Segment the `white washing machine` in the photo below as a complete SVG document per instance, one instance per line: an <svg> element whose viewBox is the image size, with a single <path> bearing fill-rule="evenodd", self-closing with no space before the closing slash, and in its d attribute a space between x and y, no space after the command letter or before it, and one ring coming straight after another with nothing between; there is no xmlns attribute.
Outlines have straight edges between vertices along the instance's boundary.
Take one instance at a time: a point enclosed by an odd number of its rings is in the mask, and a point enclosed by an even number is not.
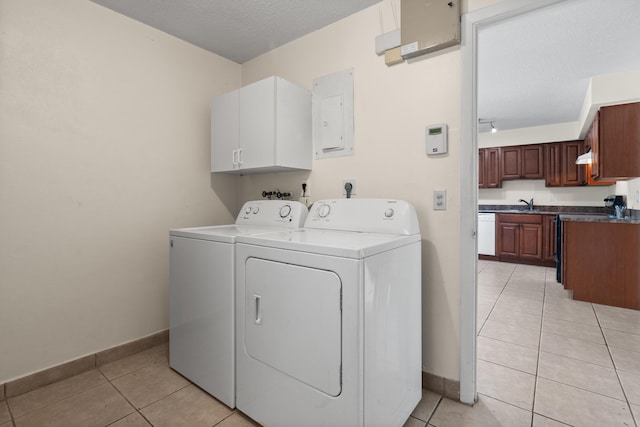
<svg viewBox="0 0 640 427"><path fill-rule="evenodd" d="M200 387L230 407L235 408L235 298L234 283L235 241L238 236L257 234L282 229L300 228L303 224L309 210L302 204L294 201L259 200L245 203L238 215L235 224L218 226L176 229L170 230L170 300L169 304L170 324L170 366Z"/></svg>
<svg viewBox="0 0 640 427"><path fill-rule="evenodd" d="M236 247L236 316L237 408L264 426L401 427L421 399L421 240L415 209L404 200L340 199L315 202L302 229L238 237Z"/></svg>

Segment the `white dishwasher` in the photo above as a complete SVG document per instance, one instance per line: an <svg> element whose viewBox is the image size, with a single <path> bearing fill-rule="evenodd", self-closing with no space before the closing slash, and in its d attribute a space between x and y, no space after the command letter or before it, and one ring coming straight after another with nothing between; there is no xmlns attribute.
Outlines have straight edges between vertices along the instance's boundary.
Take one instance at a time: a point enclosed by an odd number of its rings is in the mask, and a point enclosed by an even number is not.
<svg viewBox="0 0 640 427"><path fill-rule="evenodd" d="M496 241L495 232L495 213L478 213L478 233L477 237L478 255L486 255L495 256L495 245Z"/></svg>

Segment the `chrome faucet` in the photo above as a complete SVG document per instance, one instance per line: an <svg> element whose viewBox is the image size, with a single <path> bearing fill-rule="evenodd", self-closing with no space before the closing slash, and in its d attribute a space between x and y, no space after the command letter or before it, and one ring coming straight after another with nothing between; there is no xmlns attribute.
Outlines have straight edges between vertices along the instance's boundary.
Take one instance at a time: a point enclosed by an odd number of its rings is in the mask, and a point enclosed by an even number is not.
<svg viewBox="0 0 640 427"><path fill-rule="evenodd" d="M528 208L529 211L533 210L533 198L531 198L531 199L528 203L526 200L520 199L519 202L523 202L523 203L527 204Z"/></svg>

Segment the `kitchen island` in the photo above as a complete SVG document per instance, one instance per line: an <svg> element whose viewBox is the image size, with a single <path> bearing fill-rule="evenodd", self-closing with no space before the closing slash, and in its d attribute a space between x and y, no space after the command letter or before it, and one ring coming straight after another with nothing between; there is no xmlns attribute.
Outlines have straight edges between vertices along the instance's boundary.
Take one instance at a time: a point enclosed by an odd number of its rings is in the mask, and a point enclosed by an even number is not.
<svg viewBox="0 0 640 427"><path fill-rule="evenodd" d="M640 310L640 219L636 218L615 219L607 215L583 215L561 214L559 218L562 222L562 283L565 288L572 291L575 300Z"/></svg>

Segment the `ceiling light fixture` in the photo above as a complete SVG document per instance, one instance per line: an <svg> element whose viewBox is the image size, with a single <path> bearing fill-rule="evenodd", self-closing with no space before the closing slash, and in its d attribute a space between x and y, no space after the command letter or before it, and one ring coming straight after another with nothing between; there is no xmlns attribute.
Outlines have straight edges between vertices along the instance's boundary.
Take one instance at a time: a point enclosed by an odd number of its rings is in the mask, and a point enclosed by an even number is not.
<svg viewBox="0 0 640 427"><path fill-rule="evenodd" d="M486 126L482 126L482 129L480 129L480 132L486 132L491 131L489 132L493 133L497 132L497 128L494 126L495 121L483 119L478 119L478 121L479 125L489 125L488 127Z"/></svg>

